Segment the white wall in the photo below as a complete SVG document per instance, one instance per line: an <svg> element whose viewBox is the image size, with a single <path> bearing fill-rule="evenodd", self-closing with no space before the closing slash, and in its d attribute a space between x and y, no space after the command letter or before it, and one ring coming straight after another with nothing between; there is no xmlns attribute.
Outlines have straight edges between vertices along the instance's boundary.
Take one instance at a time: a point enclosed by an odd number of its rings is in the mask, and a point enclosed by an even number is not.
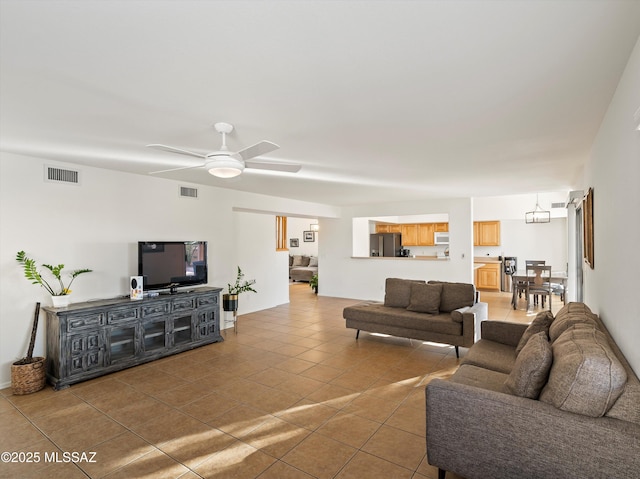
<svg viewBox="0 0 640 479"><path fill-rule="evenodd" d="M384 282L386 277L393 277L446 280L450 281L473 282L472 221L472 201L468 198L456 199L390 203L344 208L340 218L330 219L321 218L319 222L323 237L319 245L319 294L328 296L361 299L381 300L384 296ZM420 215L446 212L449 216L449 227L451 235L450 261L421 261L400 258L396 259L352 258L353 236L353 218L363 217Z"/></svg>
<svg viewBox="0 0 640 479"><path fill-rule="evenodd" d="M585 169L583 189L594 188L594 229L595 267L592 271L587 265L584 269L585 302L600 315L636 373L640 375L640 316L638 312L640 257L640 187L640 132L635 130L633 115L640 105L640 39L636 44L601 126Z"/></svg>
<svg viewBox="0 0 640 479"><path fill-rule="evenodd" d="M16 251L24 250L39 263L64 263L69 269L92 268L94 272L78 278L73 287L73 302L128 294L129 276L137 273L137 240L207 240L209 248L209 285L224 287L235 278L236 265L240 265L249 277L257 279L258 293L241 297L240 314L278 305L288 300L288 290L286 253L275 253L275 213L332 217L337 215L337 208L198 185L199 199L179 198L179 182L153 177L80 166L81 186L47 183L43 181L43 160L0 152L0 388L9 385L10 364L26 354L35 302L50 305L50 299L43 289L27 282L15 259ZM40 324L35 354L44 353L44 324ZM54 164L78 170L77 165ZM132 205L132 196L139 202Z"/></svg>
<svg viewBox="0 0 640 479"><path fill-rule="evenodd" d="M287 217L287 244L289 247L289 253L292 255L299 255L318 256L318 245L320 237L320 231L315 232L315 242L305 242L303 232L306 231L310 231L310 225L318 222L317 219L291 217ZM299 243L299 247L290 247L289 239L298 237Z"/></svg>

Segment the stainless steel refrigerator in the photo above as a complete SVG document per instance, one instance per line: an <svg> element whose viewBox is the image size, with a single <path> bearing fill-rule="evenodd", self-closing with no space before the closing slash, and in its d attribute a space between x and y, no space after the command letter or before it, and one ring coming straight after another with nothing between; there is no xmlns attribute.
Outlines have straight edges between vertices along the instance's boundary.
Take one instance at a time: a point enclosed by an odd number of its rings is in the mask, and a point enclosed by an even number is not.
<svg viewBox="0 0 640 479"><path fill-rule="evenodd" d="M400 256L400 250L402 249L401 234L397 233L379 233L370 235L370 256L380 256L391 257Z"/></svg>

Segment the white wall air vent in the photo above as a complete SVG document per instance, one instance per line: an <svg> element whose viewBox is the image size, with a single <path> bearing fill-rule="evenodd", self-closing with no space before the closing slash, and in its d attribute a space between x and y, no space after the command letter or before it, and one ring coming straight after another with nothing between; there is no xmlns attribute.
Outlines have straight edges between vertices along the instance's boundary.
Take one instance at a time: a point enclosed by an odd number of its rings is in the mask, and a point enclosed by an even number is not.
<svg viewBox="0 0 640 479"><path fill-rule="evenodd" d="M198 192L197 188L187 187L181 186L180 189L180 197L191 198L197 199L198 197Z"/></svg>
<svg viewBox="0 0 640 479"><path fill-rule="evenodd" d="M44 165L44 180L47 182L63 183L68 184L73 184L78 185L80 182L80 172L75 170L65 169L48 165Z"/></svg>
<svg viewBox="0 0 640 479"><path fill-rule="evenodd" d="M566 206L564 202L552 202L551 204L551 208L565 208L565 206Z"/></svg>

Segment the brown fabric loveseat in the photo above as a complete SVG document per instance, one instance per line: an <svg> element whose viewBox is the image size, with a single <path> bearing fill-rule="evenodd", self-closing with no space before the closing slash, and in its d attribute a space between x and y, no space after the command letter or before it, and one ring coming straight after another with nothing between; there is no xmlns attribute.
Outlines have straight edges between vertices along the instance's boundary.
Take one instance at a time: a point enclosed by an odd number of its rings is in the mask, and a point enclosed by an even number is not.
<svg viewBox="0 0 640 479"><path fill-rule="evenodd" d="M554 316L549 312L540 313L530 325L495 321L483 321L481 338L468 352L457 371L449 380L434 379L426 386L426 437L428 462L439 469L439 478L444 479L446 471L452 471L468 479L559 478L565 479L640 478L640 382L600 319L584 303L569 303Z"/></svg>
<svg viewBox="0 0 640 479"><path fill-rule="evenodd" d="M290 255L289 260L289 276L292 281L302 281L309 282L315 274L318 274L318 258L313 256L299 255Z"/></svg>
<svg viewBox="0 0 640 479"><path fill-rule="evenodd" d="M414 280L387 278L385 286L385 302L366 301L344 308L343 315L346 321L346 327L356 329L356 339L358 339L360 330L454 345L458 357L459 346L470 347L474 344L475 334L481 321L487 319L488 305L477 301L477 296L473 284Z"/></svg>

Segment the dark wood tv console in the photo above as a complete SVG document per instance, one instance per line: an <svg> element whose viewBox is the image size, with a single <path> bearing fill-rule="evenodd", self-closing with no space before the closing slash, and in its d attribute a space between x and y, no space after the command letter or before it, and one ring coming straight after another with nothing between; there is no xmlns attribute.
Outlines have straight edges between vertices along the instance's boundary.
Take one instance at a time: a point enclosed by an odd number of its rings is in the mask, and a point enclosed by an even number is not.
<svg viewBox="0 0 640 479"><path fill-rule="evenodd" d="M220 288L203 287L189 291L135 300L120 298L77 303L61 308L45 307L47 338L47 379L58 390L75 383L215 342L223 341L220 331Z"/></svg>

